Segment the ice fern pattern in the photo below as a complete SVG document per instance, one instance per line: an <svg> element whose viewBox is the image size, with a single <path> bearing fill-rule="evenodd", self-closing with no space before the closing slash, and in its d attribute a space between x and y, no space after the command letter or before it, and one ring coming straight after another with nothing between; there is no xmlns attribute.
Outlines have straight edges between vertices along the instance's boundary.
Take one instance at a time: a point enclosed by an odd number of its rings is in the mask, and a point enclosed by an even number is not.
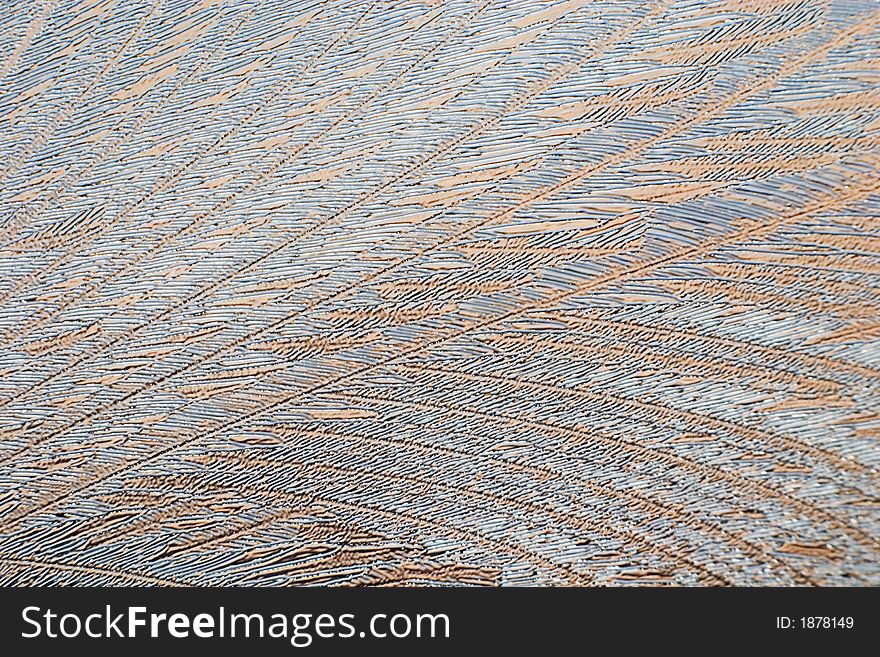
<svg viewBox="0 0 880 657"><path fill-rule="evenodd" d="M880 4L873 0L420 0L0 0L0 584L327 585L880 585L880 149Z"/></svg>

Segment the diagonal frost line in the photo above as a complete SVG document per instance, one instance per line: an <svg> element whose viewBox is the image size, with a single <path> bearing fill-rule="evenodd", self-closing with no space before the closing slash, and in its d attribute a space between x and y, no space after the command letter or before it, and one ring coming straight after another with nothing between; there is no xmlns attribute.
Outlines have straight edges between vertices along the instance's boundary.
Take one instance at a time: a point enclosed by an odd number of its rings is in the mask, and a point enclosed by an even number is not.
<svg viewBox="0 0 880 657"><path fill-rule="evenodd" d="M587 61L630 34L645 21L658 15L666 5L666 0L662 0L652 13L615 32L601 43L585 48L579 63L560 68L545 81L524 95L517 95L501 112L478 124L475 128L443 145L435 152L424 157L420 161L331 216L294 236L293 240L299 239L320 229L338 223L340 219L372 200L381 192L397 184L436 160L453 148L491 128L503 118L557 82L575 72ZM201 223L229 205L232 199L244 192L237 192L197 217L195 221L171 236L118 270L111 276L103 279L38 321L30 324L27 328L33 330L83 299L100 290L101 286L123 273L131 266L152 255L197 227ZM311 147L339 125L360 111L382 93L381 88L354 110L304 145L299 147L275 165L256 182L249 185L245 192L256 187L267 175L272 175L282 166L289 164L292 158ZM258 264L267 258L295 243L288 241L213 284L211 291ZM438 43L392 82L396 82L429 57L455 34L451 32L444 41ZM23 280L15 289L0 299L4 300L24 289L28 280ZM193 296L183 301L182 305L207 294L210 290L201 290ZM486 2L471 15L470 20L484 11L490 3ZM54 268L61 262L61 257L40 273L46 273ZM11 337L20 339L23 333L19 332ZM455 31L464 29L464 24Z"/></svg>
<svg viewBox="0 0 880 657"><path fill-rule="evenodd" d="M338 466L330 464L317 464L300 463L288 461L283 465L292 467L307 468L314 473L328 471L343 474L352 474L375 479L386 479L394 481L406 481L418 486L428 486L447 490L464 498L487 499L496 506L506 506L528 511L537 516L554 518L561 526L569 526L584 531L626 540L627 544L637 545L648 552L663 555L678 565L685 564L716 584L731 585L732 581L722 574L716 573L694 561L688 556L633 532L614 528L611 523L599 522L571 514L557 511L546 505L523 501L461 485L446 484L430 479L413 475L403 475L392 472L383 473L350 466ZM245 464L279 467L277 463L269 460L261 460L248 457L240 457ZM223 453L220 458L227 460L236 458Z"/></svg>
<svg viewBox="0 0 880 657"><path fill-rule="evenodd" d="M138 255L130 262L124 264L113 273L92 285L83 293L62 304L41 319L28 325L25 330L34 330L76 304L90 297L108 283L112 281L146 258L154 255L180 238L188 234L218 212L228 208L234 199L246 192L256 188L273 176L278 170L296 160L302 153L311 148L331 133L340 125L359 113L375 99L425 61L454 35L453 30L444 41L439 41L417 60L385 86L378 89L356 107L304 144L296 147L291 151L284 151L284 156L267 170L254 182L248 184L244 190L233 193L206 212L199 215L189 224L169 237L164 238L155 246L146 252ZM470 18L477 16L489 6L490 2L485 2ZM319 228L320 224L302 233L307 234ZM13 337L19 339L26 334L20 331ZM107 225L112 228L112 223Z"/></svg>
<svg viewBox="0 0 880 657"><path fill-rule="evenodd" d="M15 525L30 516L138 466L155 461L170 452L193 443L203 438L218 434L245 421L262 416L290 402L343 380L355 377L389 363L447 342L463 334L502 322L532 310L552 306L573 295L633 276L675 261L701 254L708 247L712 248L761 233L765 226L738 231L732 236L719 237L710 244L704 243L649 261L577 287L573 290L554 295L544 302L515 309L497 318L485 320L444 337L411 347L379 364L368 364L352 372L337 376L330 380L316 385L307 390L289 393L262 409L223 423L215 429L195 434L119 468L100 468L102 472L95 478L7 519L6 527ZM712 115L720 113L751 95L760 93L770 88L781 78L796 72L814 60L823 58L831 51L868 32L880 16L880 12L876 12L854 27L842 30L832 39L766 77L763 81L743 88L725 100L702 110L691 118L668 130L672 135ZM876 545L879 540L863 534L853 527L843 525L849 533L857 535L869 545ZM848 201L871 193L873 186L866 191L862 189L846 197ZM829 520L838 527L842 524L829 514ZM794 215L808 214L807 210Z"/></svg>
<svg viewBox="0 0 880 657"><path fill-rule="evenodd" d="M483 122L434 153L427 156L387 182L326 220L302 233L299 237L337 222L344 216L374 198L379 192L396 184L428 165L457 145L480 134L499 122L501 118L518 108L582 66L592 58L602 53L634 31L646 21L660 14L665 7L665 2L661 2L652 12L641 19L615 32L598 44L586 48L578 63L561 68L541 84L534 87L525 95L515 97L501 113ZM190 303L212 293L238 276L290 245L290 242L284 242L265 254L241 267L206 288L202 289L183 300L161 311L141 324L108 340L96 350L88 352L31 386L21 393L0 402L0 408L12 401L40 389L48 383L83 363L88 362L122 340L129 338L141 330L184 307ZM423 250L409 257L402 259L372 276L362 279L356 285L368 282L423 254ZM335 298L352 287L333 294L312 305L310 309ZM23 449L0 459L0 465L21 454ZM43 441L38 439L30 447Z"/></svg>
<svg viewBox="0 0 880 657"><path fill-rule="evenodd" d="M334 48L341 43L362 23L378 3L372 3L358 18L324 49L314 57L309 62L295 77L285 81L271 94L270 99L258 105L240 121L227 130L205 150L191 158L169 176L155 184L149 193L127 207L110 221L96 234L89 234L80 241L75 241L73 245L48 265L40 269L38 273L22 276L16 285L0 296L0 303L6 302L28 286L36 283L41 276L52 272L76 253L75 248L94 241L116 225L121 220L127 217L141 205L172 186L192 167L217 148L260 113L268 104L313 68ZM224 206L225 202L218 204L217 208ZM238 194L234 194L229 198L233 198Z"/></svg>
<svg viewBox="0 0 880 657"><path fill-rule="evenodd" d="M661 514L720 540L729 542L759 562L769 561L792 576L794 581L802 584L817 585L816 581L810 576L775 557L770 547L753 543L739 533L732 533L712 521L706 520L689 510L628 490L621 490L587 479L562 472L548 466L535 466L527 463L490 456L484 453L474 453L450 447L441 447L411 440L385 437L372 437L361 434L340 434L305 430L301 433L311 433L334 436L340 440L352 440L360 444L381 444L440 454L454 455L473 460L485 461L512 471L527 471L541 477L548 477L571 482L605 496L618 499L629 508L642 508L646 506ZM178 547L173 554L188 552L228 540L231 533L237 536L252 532L253 525L217 536L211 536L199 542ZM275 516L260 521L259 526L275 521Z"/></svg>
<svg viewBox="0 0 880 657"><path fill-rule="evenodd" d="M27 26L24 34L19 42L13 49L9 57L0 68L0 80L3 80L9 72L18 62L22 54L26 51L33 39L40 31L45 21L57 7L59 0L44 0L41 5L39 12Z"/></svg>
<svg viewBox="0 0 880 657"><path fill-rule="evenodd" d="M116 52L111 56L97 74L78 95L68 101L62 109L55 115L49 128L38 133L19 155L12 159L11 163L0 172L0 181L5 180L10 174L14 173L33 151L43 145L50 139L54 132L70 115L76 107L112 68L116 65L123 54L139 35L144 28L155 15L164 0L155 0L149 11L138 21L133 30Z"/></svg>
<svg viewBox="0 0 880 657"><path fill-rule="evenodd" d="M53 201L66 198L64 194L96 166L104 162L107 157L115 153L124 142L140 132L141 128L165 108L166 104L172 100L193 78L201 73L220 52L229 41L252 17L266 0L260 0L223 35L218 44L212 48L207 57L203 57L201 61L180 80L170 92L163 97L161 101L138 117L133 126L124 134L111 139L106 139L109 143L85 168L70 176L65 175L59 181L64 185L42 198L42 203L33 210L24 205L20 210L29 220L37 217L48 208ZM17 211L10 222L15 229L19 230L25 227ZM150 96L150 91L139 98L132 112L142 107ZM111 131L124 124L129 115L125 114L110 130ZM7 241L16 235L8 230L1 233ZM100 143L106 140L102 137Z"/></svg>
<svg viewBox="0 0 880 657"><path fill-rule="evenodd" d="M401 263L410 261L438 248L458 240L481 227L509 218L519 210L551 196L570 187L591 175L632 158L657 143L733 106L746 98L773 87L779 79L799 69L817 57L823 56L831 50L861 34L868 32L876 18L875 16L856 27L843 31L841 35L797 60L786 65L754 86L745 85L731 95L705 107L689 118L677 123L658 134L628 147L622 152L605 158L598 163L589 165L569 175L565 179L529 196L510 208L473 223L467 227L368 277L366 281L375 279ZM160 385L169 379L201 365L234 348L281 326L298 317L300 313L294 313L231 343L218 348L204 356L94 411L79 418L43 437L35 439L39 444L61 434L130 399L140 392ZM322 300L305 309L311 311L320 304L346 293L351 288L346 288ZM18 454L12 454L0 462L6 462ZM360 281L355 285L362 285L365 281Z"/></svg>

